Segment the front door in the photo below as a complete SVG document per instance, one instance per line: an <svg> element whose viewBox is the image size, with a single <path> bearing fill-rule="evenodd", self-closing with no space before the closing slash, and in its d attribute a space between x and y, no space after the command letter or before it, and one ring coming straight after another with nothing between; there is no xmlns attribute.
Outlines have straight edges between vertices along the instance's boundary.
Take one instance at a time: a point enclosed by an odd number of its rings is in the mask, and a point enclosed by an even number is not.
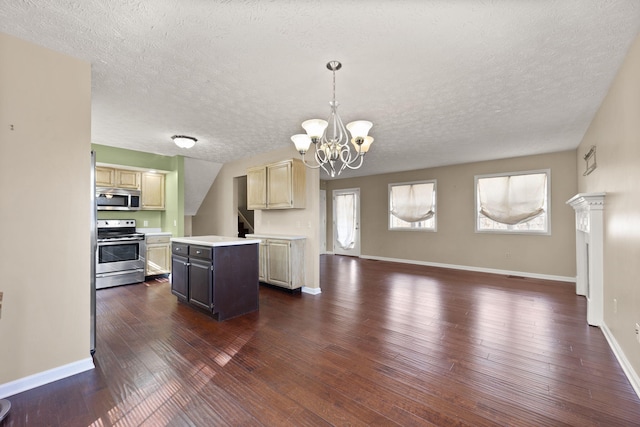
<svg viewBox="0 0 640 427"><path fill-rule="evenodd" d="M360 256L360 212L359 189L353 189L333 190L333 250L334 254L341 255Z"/></svg>

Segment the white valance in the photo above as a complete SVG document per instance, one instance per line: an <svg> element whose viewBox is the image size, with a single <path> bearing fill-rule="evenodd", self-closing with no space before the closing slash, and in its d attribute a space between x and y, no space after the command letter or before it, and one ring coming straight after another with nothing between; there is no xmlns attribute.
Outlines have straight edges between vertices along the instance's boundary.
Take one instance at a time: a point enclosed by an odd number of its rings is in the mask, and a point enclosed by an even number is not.
<svg viewBox="0 0 640 427"><path fill-rule="evenodd" d="M400 219L407 222L414 222L426 220L434 216L434 212L433 199L434 183L420 183L414 184L395 185L391 186L390 196L391 214Z"/></svg>
<svg viewBox="0 0 640 427"><path fill-rule="evenodd" d="M514 225L528 221L544 212L544 204L546 189L546 173L491 177L478 179L478 194L481 214L497 222L510 225Z"/></svg>

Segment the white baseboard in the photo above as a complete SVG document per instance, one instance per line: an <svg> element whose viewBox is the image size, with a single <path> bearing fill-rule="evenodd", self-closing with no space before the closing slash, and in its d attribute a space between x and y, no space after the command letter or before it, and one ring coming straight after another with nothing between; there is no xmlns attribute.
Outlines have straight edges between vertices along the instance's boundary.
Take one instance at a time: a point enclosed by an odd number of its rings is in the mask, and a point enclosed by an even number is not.
<svg viewBox="0 0 640 427"><path fill-rule="evenodd" d="M312 295L316 295L321 294L321 289L320 287L314 288L303 286L301 290L302 293L310 294Z"/></svg>
<svg viewBox="0 0 640 427"><path fill-rule="evenodd" d="M509 275L532 278L575 283L577 278L573 277L561 276L515 271L511 271L479 267L458 265L438 263L423 261L410 260L375 256L361 255L359 258L375 260L410 264L428 266L452 269L470 271L480 272L503 275Z"/></svg>
<svg viewBox="0 0 640 427"><path fill-rule="evenodd" d="M640 398L640 376L636 373L631 364L618 344L617 341L611 332L605 324L602 324L601 329L609 345L617 359L626 376L629 380L639 398Z"/></svg>
<svg viewBox="0 0 640 427"><path fill-rule="evenodd" d="M83 372L90 370L95 368L92 357L84 359L65 365L45 371L12 381L4 384L0 384L0 399L8 397L64 378Z"/></svg>

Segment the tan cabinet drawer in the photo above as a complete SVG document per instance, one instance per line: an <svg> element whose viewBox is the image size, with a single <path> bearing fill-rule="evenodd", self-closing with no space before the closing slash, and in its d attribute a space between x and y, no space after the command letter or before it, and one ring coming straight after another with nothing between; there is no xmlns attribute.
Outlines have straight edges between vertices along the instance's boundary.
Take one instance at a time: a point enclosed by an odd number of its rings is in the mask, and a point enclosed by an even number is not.
<svg viewBox="0 0 640 427"><path fill-rule="evenodd" d="M159 235L155 236L146 236L146 241L147 245L154 244L166 244L170 243L170 239L172 237L168 235Z"/></svg>

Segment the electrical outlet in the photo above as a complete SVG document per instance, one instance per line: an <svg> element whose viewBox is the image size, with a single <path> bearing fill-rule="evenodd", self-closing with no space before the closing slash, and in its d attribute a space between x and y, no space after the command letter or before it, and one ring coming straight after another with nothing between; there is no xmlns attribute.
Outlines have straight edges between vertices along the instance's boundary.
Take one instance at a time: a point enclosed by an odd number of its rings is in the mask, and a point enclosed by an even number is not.
<svg viewBox="0 0 640 427"><path fill-rule="evenodd" d="M143 226L146 227L148 226L148 221L146 220L143 221Z"/></svg>
<svg viewBox="0 0 640 427"><path fill-rule="evenodd" d="M640 344L640 324L636 323L635 326L635 331L636 339Z"/></svg>

